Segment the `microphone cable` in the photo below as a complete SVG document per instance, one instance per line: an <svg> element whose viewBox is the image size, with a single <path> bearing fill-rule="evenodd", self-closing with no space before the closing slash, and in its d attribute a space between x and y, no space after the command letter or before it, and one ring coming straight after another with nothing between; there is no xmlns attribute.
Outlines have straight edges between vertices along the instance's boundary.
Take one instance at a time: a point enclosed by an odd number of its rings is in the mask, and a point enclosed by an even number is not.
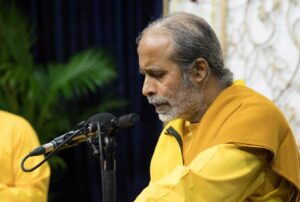
<svg viewBox="0 0 300 202"><path fill-rule="evenodd" d="M21 164L21 169L25 172L31 172L38 168L39 167L45 162L53 155L64 145L69 141L73 139L73 137L77 135L80 131L75 131L77 132L71 131L74 133L71 135L62 142L50 153L44 158L46 159L44 159L33 167L28 169L24 167L26 166L24 165L26 160L30 157L34 156L36 155L32 155L33 151L31 152L26 156L22 159ZM70 131L69 133L71 133Z"/></svg>

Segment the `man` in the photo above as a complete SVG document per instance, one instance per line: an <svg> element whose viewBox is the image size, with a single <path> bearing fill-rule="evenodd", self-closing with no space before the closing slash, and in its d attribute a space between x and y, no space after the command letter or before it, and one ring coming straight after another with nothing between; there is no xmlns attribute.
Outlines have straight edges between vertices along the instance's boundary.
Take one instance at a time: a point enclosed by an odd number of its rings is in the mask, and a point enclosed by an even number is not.
<svg viewBox="0 0 300 202"><path fill-rule="evenodd" d="M223 58L219 42L211 27L202 19L191 14L183 13L176 13L153 22L144 30L138 40L138 50L140 71L145 77L142 93L148 98L149 103L154 105L160 119L164 124L164 128L161 134L151 161L150 173L151 179L150 183L137 198L136 201L171 201L206 202L269 201L299 201L300 177L299 162L299 153L291 130L283 115L273 103L263 96L239 83L232 83L232 73L224 67Z"/></svg>
<svg viewBox="0 0 300 202"><path fill-rule="evenodd" d="M47 200L48 189L49 185L50 169L47 163L45 163L40 167L34 171L29 173L23 172L20 165L21 161L31 150L39 145L36 133L28 122L24 119L16 115L0 110L0 126L1 130L0 135L1 140L0 143L0 161L1 165L0 170L0 202L46 202ZM44 157L36 157L27 160L25 163L25 168L31 168L40 162Z"/></svg>

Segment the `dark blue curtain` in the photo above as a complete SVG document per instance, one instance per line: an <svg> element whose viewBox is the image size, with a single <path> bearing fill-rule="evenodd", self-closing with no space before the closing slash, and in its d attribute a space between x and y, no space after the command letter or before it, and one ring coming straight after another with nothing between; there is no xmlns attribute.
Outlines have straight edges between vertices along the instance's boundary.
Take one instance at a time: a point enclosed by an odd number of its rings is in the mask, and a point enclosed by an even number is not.
<svg viewBox="0 0 300 202"><path fill-rule="evenodd" d="M133 112L140 114L140 122L135 126L120 132L117 136L116 158L117 162L117 201L122 202L132 201L148 183L150 159L160 132L161 126L153 109L141 95L142 79L139 74L135 40L141 30L151 21L162 15L162 0L54 0L40 0L22 1L15 1L23 10L29 14L34 25L36 43L32 50L36 61L41 64L51 62L64 62L75 53L88 48L97 47L105 50L115 60L119 75L115 85L106 92L113 91L119 96L126 99L130 104L118 112L119 114ZM94 158L90 149L85 144L80 146L59 152L68 165L67 170L56 171L52 173L49 202L69 201L92 202L101 201L101 185L99 162Z"/></svg>

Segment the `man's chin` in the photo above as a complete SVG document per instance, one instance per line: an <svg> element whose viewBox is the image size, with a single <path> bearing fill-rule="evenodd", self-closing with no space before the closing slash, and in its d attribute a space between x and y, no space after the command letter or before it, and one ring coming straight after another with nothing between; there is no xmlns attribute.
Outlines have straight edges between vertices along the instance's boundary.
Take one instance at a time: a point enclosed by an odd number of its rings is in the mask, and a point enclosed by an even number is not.
<svg viewBox="0 0 300 202"><path fill-rule="evenodd" d="M158 113L158 116L160 120L164 123L164 125L168 123L169 122L174 119L174 117L170 115L164 114L162 114Z"/></svg>

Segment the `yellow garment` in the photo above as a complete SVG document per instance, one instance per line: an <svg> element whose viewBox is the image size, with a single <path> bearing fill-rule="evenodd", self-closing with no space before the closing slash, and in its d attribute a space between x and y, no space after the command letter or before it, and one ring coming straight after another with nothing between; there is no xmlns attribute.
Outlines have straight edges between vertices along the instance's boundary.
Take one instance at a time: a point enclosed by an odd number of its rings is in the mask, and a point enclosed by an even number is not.
<svg viewBox="0 0 300 202"><path fill-rule="evenodd" d="M166 135L169 133L165 130L171 125L169 123L164 129L160 136L158 143L157 143L155 151L152 157L150 168L150 174L151 179L150 183L158 180L167 175L178 165L183 165L183 161L181 157L182 156L181 151L181 149L177 141L173 136L169 135ZM181 119L177 119L173 121L172 122L172 127L180 134L182 134L182 132L184 121ZM160 169L157 168L160 167Z"/></svg>
<svg viewBox="0 0 300 202"><path fill-rule="evenodd" d="M253 192L259 189L265 185L266 172L263 171L265 164L266 156L264 152L259 151L254 154L245 148L241 148L232 144L223 144L209 148L200 154L187 166L178 166L170 173L163 178L150 184L141 194L136 200L136 202L151 202L155 201L164 202L234 202L245 201L246 197L250 201L284 202L288 201L286 192L288 192L286 181L282 181L282 187L274 190L271 194L264 196L253 196L250 200L248 196Z"/></svg>
<svg viewBox="0 0 300 202"><path fill-rule="evenodd" d="M287 187L294 193L290 197L294 197L299 196L300 182L300 167L299 152L292 133L285 118L273 103L261 95L246 87L236 85L232 85L223 91L210 106L199 123L195 123L191 124L183 120L177 119L170 122L164 129L160 137L152 158L150 171L151 177L150 188L164 178L167 178L177 166L190 166L196 157L208 149L217 145L229 143L241 145L245 147L254 148L262 152L270 157L268 160L269 165L263 169L270 169L265 172L267 181L264 182L264 187L257 191L260 197L264 197L272 198L276 201L276 195ZM167 135L171 125L182 138L183 142L182 151L174 136ZM249 193L249 198L255 198L254 193ZM145 196L143 191L141 198L146 198L152 196ZM272 183L275 178L274 186L268 186ZM208 193L208 188L202 191ZM276 191L277 187L281 190ZM181 154L183 152L183 161ZM203 190L194 190L198 192ZM288 185L285 180L289 181Z"/></svg>
<svg viewBox="0 0 300 202"><path fill-rule="evenodd" d="M1 128L0 137L0 161L1 165L0 170L0 202L46 202L49 184L50 169L47 163L44 164L39 168L32 172L27 173L22 171L20 164L21 160L33 149L40 145L35 132L27 121L20 117L0 110L0 130ZM25 168L30 168L35 165L43 159L43 157L34 157L28 159L25 164Z"/></svg>

